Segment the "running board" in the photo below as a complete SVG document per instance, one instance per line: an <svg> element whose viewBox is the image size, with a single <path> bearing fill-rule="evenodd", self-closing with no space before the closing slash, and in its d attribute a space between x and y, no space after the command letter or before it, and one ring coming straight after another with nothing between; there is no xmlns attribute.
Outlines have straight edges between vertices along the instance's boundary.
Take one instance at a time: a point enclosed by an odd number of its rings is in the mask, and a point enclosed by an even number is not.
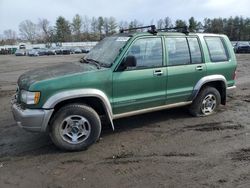
<svg viewBox="0 0 250 188"><path fill-rule="evenodd" d="M192 103L192 101L187 101L189 102L182 102L173 104L169 104L167 105L161 106L150 108L134 111L118 114L113 115L113 119L117 119L126 117L133 116L141 114L148 113L161 110L173 108L178 107L184 106L188 105Z"/></svg>

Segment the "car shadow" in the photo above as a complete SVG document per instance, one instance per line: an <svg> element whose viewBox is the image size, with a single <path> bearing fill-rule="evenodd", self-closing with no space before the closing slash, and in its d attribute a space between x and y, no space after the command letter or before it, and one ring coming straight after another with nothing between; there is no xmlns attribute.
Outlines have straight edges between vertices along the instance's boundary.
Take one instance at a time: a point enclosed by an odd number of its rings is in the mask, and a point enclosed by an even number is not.
<svg viewBox="0 0 250 188"><path fill-rule="evenodd" d="M121 132L128 131L138 128L153 126L172 119L181 119L190 118L190 115L186 107L182 107L180 108L179 108L164 110L149 113L128 117L115 120L114 121L115 132L111 129L111 125L105 125L102 132L102 136L104 137L110 134L113 134Z"/></svg>
<svg viewBox="0 0 250 188"><path fill-rule="evenodd" d="M12 157L18 157L37 156L53 154L59 154L68 153L57 148L52 142L48 134L40 133L30 133L20 129L19 127L15 127L15 130L12 131L11 135L20 135L16 139L14 138L9 142L4 143L0 143L1 149L0 156L0 160L7 160ZM183 119L190 118L187 108L183 107L182 108L178 108L160 111L144 114L133 116L115 120L114 123L115 127L115 131L112 130L111 125L107 125L103 126L101 136L103 138L119 133L129 131L133 131L133 129L146 127L153 126L160 124L163 122L173 119Z"/></svg>

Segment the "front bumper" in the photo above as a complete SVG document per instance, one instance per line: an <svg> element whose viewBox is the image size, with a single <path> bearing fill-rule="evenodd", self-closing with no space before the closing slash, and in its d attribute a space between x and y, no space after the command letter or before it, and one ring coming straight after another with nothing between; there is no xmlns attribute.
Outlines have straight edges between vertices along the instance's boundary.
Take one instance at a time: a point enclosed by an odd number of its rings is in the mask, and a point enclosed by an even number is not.
<svg viewBox="0 0 250 188"><path fill-rule="evenodd" d="M17 125L21 127L26 130L36 132L44 132L47 130L47 126L50 118L53 112L53 109L49 110L41 109L22 109L21 106L16 103L12 103L12 105L11 107L14 118L17 123Z"/></svg>

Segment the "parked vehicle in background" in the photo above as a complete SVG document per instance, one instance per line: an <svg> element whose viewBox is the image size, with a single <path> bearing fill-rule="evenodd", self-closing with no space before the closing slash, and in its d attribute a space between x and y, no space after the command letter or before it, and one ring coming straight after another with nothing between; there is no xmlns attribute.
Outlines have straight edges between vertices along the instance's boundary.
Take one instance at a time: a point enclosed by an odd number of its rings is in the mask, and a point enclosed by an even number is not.
<svg viewBox="0 0 250 188"><path fill-rule="evenodd" d="M90 49L88 48L82 48L81 51L82 49L82 53L89 53Z"/></svg>
<svg viewBox="0 0 250 188"><path fill-rule="evenodd" d="M26 49L26 45L24 44L20 44L19 47L19 49L24 49L25 50Z"/></svg>
<svg viewBox="0 0 250 188"><path fill-rule="evenodd" d="M16 49L15 55L18 56L26 56L26 50L24 49L18 49L17 51Z"/></svg>
<svg viewBox="0 0 250 188"><path fill-rule="evenodd" d="M30 49L32 50L28 50L28 56L39 56L38 51L38 49Z"/></svg>
<svg viewBox="0 0 250 188"><path fill-rule="evenodd" d="M80 62L72 63L30 71L20 76L16 95L12 102L12 109L14 117L20 127L33 131L48 132L55 145L66 150L84 150L99 139L102 128L102 120L108 122L114 130L114 119L121 118L164 109L183 106L189 106L190 114L197 117L212 115L216 112L221 104L225 105L228 91L235 88L236 57L231 44L227 36L217 34L191 33L187 31L179 32L162 32L155 30L155 26L150 26L151 30L147 32L131 33L121 33L105 38L94 47Z"/></svg>
<svg viewBox="0 0 250 188"><path fill-rule="evenodd" d="M66 55L73 54L88 53L90 50L90 48L84 47L85 48L79 47L57 47L45 48L35 47L33 48L28 50L22 49L16 51L16 55L19 56L27 55L30 56L36 56L53 55Z"/></svg>
<svg viewBox="0 0 250 188"><path fill-rule="evenodd" d="M56 47L55 49L55 53L58 55L62 54L62 47Z"/></svg>
<svg viewBox="0 0 250 188"><path fill-rule="evenodd" d="M39 57L40 56L48 55L48 49L44 48L41 48L39 49L38 50Z"/></svg>
<svg viewBox="0 0 250 188"><path fill-rule="evenodd" d="M79 54L83 52L82 51L80 48L74 48L73 51L75 54Z"/></svg>
<svg viewBox="0 0 250 188"><path fill-rule="evenodd" d="M47 55L56 55L57 53L56 52L56 48L49 48L47 51Z"/></svg>
<svg viewBox="0 0 250 188"><path fill-rule="evenodd" d="M240 41L242 42L237 42L235 46L234 47L235 53L250 53L250 43L246 41Z"/></svg>
<svg viewBox="0 0 250 188"><path fill-rule="evenodd" d="M72 53L72 50L70 48L64 47L62 48L61 49L61 54L66 55L68 55Z"/></svg>

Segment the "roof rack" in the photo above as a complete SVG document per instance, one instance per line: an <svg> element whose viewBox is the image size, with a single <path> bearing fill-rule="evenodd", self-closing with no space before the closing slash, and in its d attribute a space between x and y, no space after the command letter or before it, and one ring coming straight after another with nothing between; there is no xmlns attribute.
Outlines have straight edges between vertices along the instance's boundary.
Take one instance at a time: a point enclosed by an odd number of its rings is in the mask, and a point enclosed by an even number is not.
<svg viewBox="0 0 250 188"><path fill-rule="evenodd" d="M156 30L159 31L166 31L173 30L184 33L185 34L189 34L190 33L187 26L182 26L184 27L174 27L159 29Z"/></svg>
<svg viewBox="0 0 250 188"><path fill-rule="evenodd" d="M127 31L133 31L138 29L142 29L151 28L146 31L152 34L156 34L159 31L165 31L174 30L178 32L181 32L187 35L190 33L187 26L179 27L172 27L160 29L156 29L156 26L154 25L150 25L148 26L144 26L132 28L126 29L121 28L120 31L120 33L123 33Z"/></svg>
<svg viewBox="0 0 250 188"><path fill-rule="evenodd" d="M139 29L142 29L151 28L147 30L149 31L146 31L152 34L156 34L157 33L156 26L154 25L148 25L150 26L145 26L132 28L126 29L121 28L120 31L120 33L124 33L126 31L131 31Z"/></svg>

